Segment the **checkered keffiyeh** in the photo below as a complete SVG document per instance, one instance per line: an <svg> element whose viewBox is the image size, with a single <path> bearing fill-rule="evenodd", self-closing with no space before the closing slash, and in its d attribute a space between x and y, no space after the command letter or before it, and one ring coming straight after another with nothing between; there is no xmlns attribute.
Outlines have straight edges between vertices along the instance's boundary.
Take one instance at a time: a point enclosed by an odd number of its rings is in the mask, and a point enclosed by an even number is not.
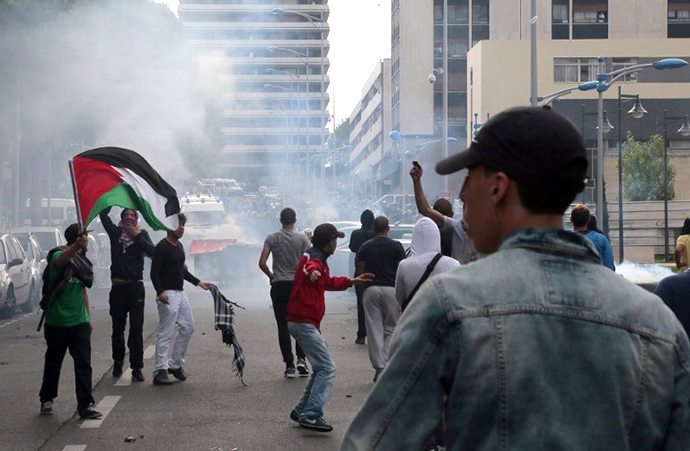
<svg viewBox="0 0 690 451"><path fill-rule="evenodd" d="M245 308L227 299L214 284L209 287L214 300L215 312L215 330L220 330L222 333L222 340L227 346L232 347L234 351L233 368L243 385L246 385L243 380L243 376L245 365L245 357L234 330L234 306L244 309Z"/></svg>

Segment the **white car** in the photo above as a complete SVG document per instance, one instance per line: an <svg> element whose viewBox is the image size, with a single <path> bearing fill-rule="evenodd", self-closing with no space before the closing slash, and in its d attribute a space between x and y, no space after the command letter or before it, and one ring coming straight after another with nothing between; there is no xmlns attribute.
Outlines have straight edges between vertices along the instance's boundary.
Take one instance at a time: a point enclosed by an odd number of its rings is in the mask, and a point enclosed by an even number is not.
<svg viewBox="0 0 690 451"><path fill-rule="evenodd" d="M46 260L42 253L39 243L35 236L30 232L21 230L15 231L9 230L15 236L22 246L31 264L32 270L31 301L33 308L37 307L41 300L42 282L42 276L47 264Z"/></svg>
<svg viewBox="0 0 690 451"><path fill-rule="evenodd" d="M0 318L8 319L13 316L17 306L21 308L23 312L30 312L34 309L31 300L32 278L32 268L29 260L21 245L15 236L10 234L5 233L0 236Z"/></svg>

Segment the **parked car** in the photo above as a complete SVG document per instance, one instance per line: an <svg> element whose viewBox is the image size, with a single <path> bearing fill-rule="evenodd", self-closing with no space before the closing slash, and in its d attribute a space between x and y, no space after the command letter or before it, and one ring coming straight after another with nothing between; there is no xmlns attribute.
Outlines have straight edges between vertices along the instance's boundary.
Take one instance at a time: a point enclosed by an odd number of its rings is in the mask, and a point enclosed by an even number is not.
<svg viewBox="0 0 690 451"><path fill-rule="evenodd" d="M87 256L93 265L94 277L94 281L93 288L102 289L110 287L110 242L106 233L97 233L93 232L88 235L89 243L88 242Z"/></svg>
<svg viewBox="0 0 690 451"><path fill-rule="evenodd" d="M42 275L47 263L45 257L43 257L41 249L37 239L31 232L20 230L15 231L9 230L15 236L22 246L31 264L32 270L32 279L31 300L33 307L37 307L41 300L42 282Z"/></svg>
<svg viewBox="0 0 690 451"><path fill-rule="evenodd" d="M32 269L31 264L21 245L15 236L11 234L5 233L0 236L0 318L7 319L13 316L17 306L19 306L23 312L27 313L33 311L33 306L31 302L31 290L36 288L32 286Z"/></svg>
<svg viewBox="0 0 690 451"><path fill-rule="evenodd" d="M46 258L49 251L58 246L67 245L62 231L54 227L32 226L28 226L14 231L18 233L20 232L30 233L35 237L39 244L41 251L41 257Z"/></svg>
<svg viewBox="0 0 690 451"><path fill-rule="evenodd" d="M340 231L345 232L345 238L338 239L337 246L335 253L329 258L328 263L330 270L332 276L352 276L354 272L354 254L349 250L349 245L351 233L361 227L360 222L346 222L332 222ZM409 256L411 243L412 231L413 225L391 225L388 236L392 239L399 241L403 246L407 256Z"/></svg>

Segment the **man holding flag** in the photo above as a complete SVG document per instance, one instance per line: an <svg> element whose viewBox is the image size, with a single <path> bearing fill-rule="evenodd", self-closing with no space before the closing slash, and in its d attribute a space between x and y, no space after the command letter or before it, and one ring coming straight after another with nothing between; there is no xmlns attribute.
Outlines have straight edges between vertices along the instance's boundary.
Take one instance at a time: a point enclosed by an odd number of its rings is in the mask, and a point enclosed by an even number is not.
<svg viewBox="0 0 690 451"><path fill-rule="evenodd" d="M188 298L182 290L185 279L207 290L211 284L199 280L187 271L183 246L178 240L184 235L185 216L181 214L177 193L149 164L143 157L131 150L114 147L104 147L85 151L69 161L78 214L79 223L83 230L99 213L106 211L100 218L114 227L107 215L111 206L124 207L123 216L128 212L135 214L137 210L154 230L167 230L167 236L154 249L151 276L156 291L160 321L156 343L156 357L154 367L154 384L169 384L168 371L181 381L186 379L182 366L187 346L193 332L193 319ZM123 252L127 250L125 241L135 241L139 235L137 226L108 232L112 242L117 231ZM116 352L116 323L113 315L113 341L114 375L121 374L121 360L124 356L124 345ZM130 356L133 379L144 380L140 370L144 363L138 360L139 348L135 353L130 342ZM139 263L136 271L125 275L112 273L114 282L122 277L125 282L140 280ZM169 362L167 356L176 323L180 325L180 330ZM145 254L152 247L149 239L149 245L143 245ZM113 252L113 269L117 259ZM140 259L143 272L143 254ZM136 299L140 293L131 293ZM130 330L133 321L130 315Z"/></svg>

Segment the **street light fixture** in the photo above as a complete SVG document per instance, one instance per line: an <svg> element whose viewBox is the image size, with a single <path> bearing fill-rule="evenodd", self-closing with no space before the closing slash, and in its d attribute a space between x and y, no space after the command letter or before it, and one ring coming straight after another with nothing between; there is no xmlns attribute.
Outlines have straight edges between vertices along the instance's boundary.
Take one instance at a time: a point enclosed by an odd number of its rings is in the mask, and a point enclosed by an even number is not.
<svg viewBox="0 0 690 451"><path fill-rule="evenodd" d="M607 116L607 113L604 109L603 113L601 121L600 121L603 134L607 134L611 132L611 131L615 129L611 123L610 122ZM599 126L597 126L597 131L599 128Z"/></svg>
<svg viewBox="0 0 690 451"><path fill-rule="evenodd" d="M623 216L623 202L622 159L622 105L623 99L635 99L634 105L628 112L634 119L641 119L647 112L641 104L639 94L632 95L626 94L622 94L621 85L618 88L618 222L619 244L619 264L623 263L624 259L624 239Z"/></svg>
<svg viewBox="0 0 690 451"><path fill-rule="evenodd" d="M673 121L684 120L683 125L676 131L684 137L690 137L690 124L688 121L688 116L667 116L667 110L664 109L663 121L664 123L664 261L669 261L668 214L668 150L667 125L669 121Z"/></svg>
<svg viewBox="0 0 690 451"><path fill-rule="evenodd" d="M659 70L664 70L681 68L687 66L687 61L677 58L667 58L655 62L632 65L609 73L605 73L605 60L603 56L599 56L597 60L599 64L599 68L596 80L586 82L574 87L565 89L537 99L541 101L549 99L546 105L555 99L571 93L576 90L585 91L596 89L598 94L597 103L598 124L597 131L597 170L595 183L597 196L595 209L597 215L603 218L604 205L603 192L603 136L605 132L603 101L603 93L607 91L611 86L625 76L632 73L641 71L649 67Z"/></svg>

